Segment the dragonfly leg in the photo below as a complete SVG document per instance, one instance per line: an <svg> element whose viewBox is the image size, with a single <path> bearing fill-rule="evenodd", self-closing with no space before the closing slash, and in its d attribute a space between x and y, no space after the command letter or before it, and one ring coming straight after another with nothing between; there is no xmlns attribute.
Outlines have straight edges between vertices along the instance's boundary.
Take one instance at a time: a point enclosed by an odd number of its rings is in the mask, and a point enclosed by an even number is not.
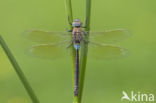
<svg viewBox="0 0 156 103"><path fill-rule="evenodd" d="M84 40L85 44L89 43L89 40Z"/></svg>
<svg viewBox="0 0 156 103"><path fill-rule="evenodd" d="M88 36L89 32L87 32L83 31L84 36Z"/></svg>
<svg viewBox="0 0 156 103"><path fill-rule="evenodd" d="M86 26L82 26L82 28L88 28Z"/></svg>
<svg viewBox="0 0 156 103"><path fill-rule="evenodd" d="M70 20L68 15L68 21L71 26L72 24L70 21Z"/></svg>
<svg viewBox="0 0 156 103"><path fill-rule="evenodd" d="M68 30L66 31L68 32L72 32L74 30L70 29Z"/></svg>

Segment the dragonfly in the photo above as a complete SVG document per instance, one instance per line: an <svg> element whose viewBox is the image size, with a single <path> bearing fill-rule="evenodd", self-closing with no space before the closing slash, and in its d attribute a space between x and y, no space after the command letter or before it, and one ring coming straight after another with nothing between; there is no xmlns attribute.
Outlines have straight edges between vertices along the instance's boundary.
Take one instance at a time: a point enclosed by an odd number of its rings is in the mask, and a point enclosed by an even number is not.
<svg viewBox="0 0 156 103"><path fill-rule="evenodd" d="M34 45L29 49L29 53L34 56L49 59L53 59L64 56L66 53L66 51L65 50L70 48L73 47L76 53L75 60L75 82L74 95L77 96L78 96L79 86L79 54L81 47L82 42L89 45L89 54L91 54L90 56L95 58L96 59L109 59L122 57L126 55L127 54L127 50L119 46L113 45L111 44L122 40L123 40L128 37L130 36L130 35L128 31L124 29L120 29L110 30L98 32L84 31L83 28L82 23L80 19L75 19L72 24L73 29L72 30L71 32L52 32L41 30L31 30L24 33L24 36L31 40L32 41L39 43L40 44Z"/></svg>

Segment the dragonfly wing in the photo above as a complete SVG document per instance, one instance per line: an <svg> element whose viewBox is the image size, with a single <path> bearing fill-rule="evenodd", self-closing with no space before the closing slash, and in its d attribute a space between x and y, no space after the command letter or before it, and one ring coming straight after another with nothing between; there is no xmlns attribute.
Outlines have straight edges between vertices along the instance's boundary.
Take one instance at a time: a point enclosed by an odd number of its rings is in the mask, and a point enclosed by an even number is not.
<svg viewBox="0 0 156 103"><path fill-rule="evenodd" d="M39 30L29 30L31 31L24 32L24 36L34 42L45 43L54 43L63 41L68 40L72 39L71 38L70 32L51 32Z"/></svg>
<svg viewBox="0 0 156 103"><path fill-rule="evenodd" d="M102 44L95 44L97 45L89 46L89 57L92 57L96 59L115 59L123 57L127 55L128 53L129 52L125 49L121 47L112 45Z"/></svg>
<svg viewBox="0 0 156 103"><path fill-rule="evenodd" d="M125 39L130 36L130 32L129 34L128 30L124 29L118 29L114 30L110 30L101 32L90 32L90 36L89 40L93 42L104 43L111 43L120 41Z"/></svg>
<svg viewBox="0 0 156 103"><path fill-rule="evenodd" d="M47 44L39 44L41 45L36 45L32 46L29 50L29 55L34 56L32 57L37 57L45 59L54 59L65 56L66 54L66 47L61 45Z"/></svg>

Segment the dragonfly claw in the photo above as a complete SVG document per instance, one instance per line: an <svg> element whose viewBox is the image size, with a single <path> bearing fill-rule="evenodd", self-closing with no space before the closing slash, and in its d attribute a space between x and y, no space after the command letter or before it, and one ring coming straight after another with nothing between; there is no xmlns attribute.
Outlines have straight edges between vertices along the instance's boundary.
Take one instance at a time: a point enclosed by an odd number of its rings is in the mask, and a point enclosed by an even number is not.
<svg viewBox="0 0 156 103"><path fill-rule="evenodd" d="M70 19L68 15L68 21L71 26L72 24L72 22L71 24Z"/></svg>
<svg viewBox="0 0 156 103"><path fill-rule="evenodd" d="M88 28L85 26L81 27L84 28Z"/></svg>
<svg viewBox="0 0 156 103"><path fill-rule="evenodd" d="M71 29L69 30L66 31L68 32L72 32L74 30Z"/></svg>

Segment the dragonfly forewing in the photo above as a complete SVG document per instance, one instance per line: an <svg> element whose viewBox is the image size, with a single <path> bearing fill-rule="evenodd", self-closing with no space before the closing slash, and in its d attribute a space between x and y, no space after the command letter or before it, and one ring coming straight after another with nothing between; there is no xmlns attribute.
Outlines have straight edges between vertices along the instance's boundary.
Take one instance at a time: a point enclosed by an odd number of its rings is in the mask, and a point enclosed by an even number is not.
<svg viewBox="0 0 156 103"><path fill-rule="evenodd" d="M71 34L70 32L53 32L38 30L32 30L24 32L24 36L30 40L34 42L43 43L58 43L64 41L68 41L72 39Z"/></svg>
<svg viewBox="0 0 156 103"><path fill-rule="evenodd" d="M102 43L112 43L116 42L121 41L129 37L130 36L130 32L128 30L124 29L114 29L116 30L111 30L100 32L89 32L90 36L89 41L93 42Z"/></svg>

